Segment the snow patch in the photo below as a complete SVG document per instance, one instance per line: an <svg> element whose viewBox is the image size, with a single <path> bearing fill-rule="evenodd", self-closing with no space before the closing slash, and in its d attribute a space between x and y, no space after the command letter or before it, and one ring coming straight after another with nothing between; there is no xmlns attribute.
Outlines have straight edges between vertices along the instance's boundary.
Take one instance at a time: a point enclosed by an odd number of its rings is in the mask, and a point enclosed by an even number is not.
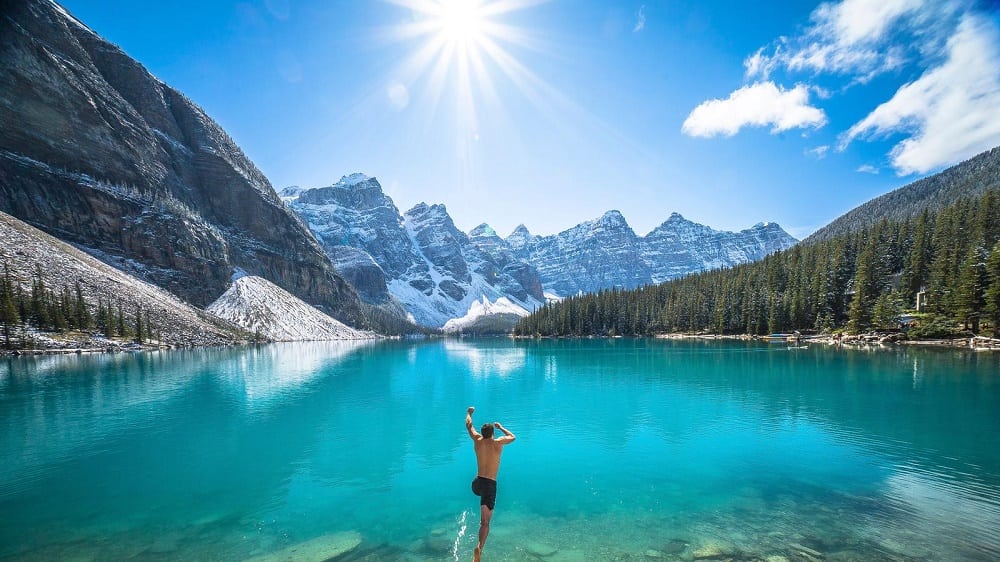
<svg viewBox="0 0 1000 562"><path fill-rule="evenodd" d="M525 317L530 314L528 310L516 304L506 297L500 297L495 301L491 303L488 298L484 295L481 299L473 302L464 317L458 318L454 318L446 322L442 329L446 332L457 332L472 325L479 319L489 315L502 314L514 314L521 317Z"/></svg>
<svg viewBox="0 0 1000 562"><path fill-rule="evenodd" d="M214 302L207 307L206 311L240 326L249 331L276 341L307 341L373 339L375 334L353 329L319 311L266 279L254 276L244 276L236 279L231 287Z"/></svg>

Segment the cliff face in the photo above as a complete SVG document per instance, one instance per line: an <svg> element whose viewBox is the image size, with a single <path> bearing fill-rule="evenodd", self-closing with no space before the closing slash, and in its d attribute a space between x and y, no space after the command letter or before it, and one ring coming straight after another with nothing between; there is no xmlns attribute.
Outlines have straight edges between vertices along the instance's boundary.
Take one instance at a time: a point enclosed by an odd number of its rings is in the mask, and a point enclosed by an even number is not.
<svg viewBox="0 0 1000 562"><path fill-rule="evenodd" d="M269 183L226 133L190 100L149 74L143 67L48 0L5 1L0 18L0 202L0 209L39 227L202 307L213 301L229 287L232 274L237 269L266 278L300 298L352 323L361 319L358 295L338 274L307 228L282 204Z"/></svg>

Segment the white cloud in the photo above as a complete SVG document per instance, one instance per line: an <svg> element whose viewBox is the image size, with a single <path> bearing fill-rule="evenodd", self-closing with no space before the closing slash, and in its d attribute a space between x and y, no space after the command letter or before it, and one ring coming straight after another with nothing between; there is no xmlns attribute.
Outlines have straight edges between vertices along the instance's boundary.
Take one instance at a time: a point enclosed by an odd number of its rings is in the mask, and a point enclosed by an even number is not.
<svg viewBox="0 0 1000 562"><path fill-rule="evenodd" d="M800 84L789 91L768 81L745 86L731 93L728 98L708 100L697 106L689 115L682 125L682 132L690 136L698 137L733 136L744 126L771 127L772 134L795 128L819 128L827 122L826 114L820 109L809 105L809 87Z"/></svg>
<svg viewBox="0 0 1000 562"><path fill-rule="evenodd" d="M633 32L638 32L644 29L646 24L645 5L641 5L639 11L638 11L636 24L634 25Z"/></svg>
<svg viewBox="0 0 1000 562"><path fill-rule="evenodd" d="M841 140L840 150L856 138L876 138L899 133L910 134L908 138L895 145L890 154L892 164L898 174L925 173L936 168L952 164L1000 144L1000 34L995 21L968 14L962 20L954 34L947 42L947 59L938 66L927 70L920 78L899 88L895 95L850 128Z"/></svg>
<svg viewBox="0 0 1000 562"><path fill-rule="evenodd" d="M830 146L828 145L821 145L805 151L806 154L815 158L818 160L825 158L829 150Z"/></svg>
<svg viewBox="0 0 1000 562"><path fill-rule="evenodd" d="M905 62L904 49L889 42L890 31L897 26L928 28L927 22L941 20L941 16L952 9L949 3L920 0L844 0L840 2L826 2L816 8L811 15L811 26L798 36L781 38L770 48L761 48L744 62L747 77L767 77L780 66L792 71L826 72L853 75L862 83L879 74L897 68Z"/></svg>
<svg viewBox="0 0 1000 562"><path fill-rule="evenodd" d="M879 174L879 168L869 164L865 164L860 166L856 169L857 172L870 174L877 175Z"/></svg>

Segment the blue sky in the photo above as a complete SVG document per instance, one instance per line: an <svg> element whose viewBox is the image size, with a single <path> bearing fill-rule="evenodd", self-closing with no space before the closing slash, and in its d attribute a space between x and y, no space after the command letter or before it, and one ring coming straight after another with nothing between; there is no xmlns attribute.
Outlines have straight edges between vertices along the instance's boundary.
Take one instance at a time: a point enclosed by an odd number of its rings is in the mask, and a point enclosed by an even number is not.
<svg viewBox="0 0 1000 562"><path fill-rule="evenodd" d="M486 221L504 236L522 222L535 234L553 234L612 209L620 210L638 234L644 235L674 212L717 229L740 230L760 221L775 221L800 238L866 200L1000 144L1000 9L994 1L852 0L829 2L494 0L279 0L138 2L115 0L64 0L65 8L169 84L185 93L222 125L278 189L290 185L323 187L354 171L377 177L402 212L419 202L443 203L463 231Z"/></svg>

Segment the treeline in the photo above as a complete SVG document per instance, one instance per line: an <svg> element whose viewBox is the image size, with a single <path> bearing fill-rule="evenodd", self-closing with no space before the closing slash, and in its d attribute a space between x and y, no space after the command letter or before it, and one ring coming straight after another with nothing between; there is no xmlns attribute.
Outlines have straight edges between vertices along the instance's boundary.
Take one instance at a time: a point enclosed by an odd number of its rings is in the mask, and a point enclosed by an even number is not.
<svg viewBox="0 0 1000 562"><path fill-rule="evenodd" d="M0 281L0 321L2 325L3 346L7 349L29 349L33 347L33 339L28 329L50 332L85 331L98 331L108 338L116 337L133 340L142 343L150 339L159 339L159 333L154 337L149 310L138 306L131 310L124 310L121 301L114 302L98 299L97 309L93 311L84 298L82 287L78 281L72 288L64 286L58 291L44 283L41 270L37 271L31 282L31 290L27 292L11 273L9 266L5 264L3 277Z"/></svg>
<svg viewBox="0 0 1000 562"><path fill-rule="evenodd" d="M918 292L925 301L916 336L944 336L959 327L978 333L981 327L990 327L995 338L1000 336L1000 191L991 189L975 199L962 199L935 212L927 210L912 218L899 221L884 220L868 228L813 243L803 243L754 263L694 274L673 281L632 290L608 290L572 297L543 307L517 324L514 335L646 335L675 332L702 332L761 335L798 330L830 331L843 328L854 334L873 329L898 328L902 311L915 308Z"/></svg>

